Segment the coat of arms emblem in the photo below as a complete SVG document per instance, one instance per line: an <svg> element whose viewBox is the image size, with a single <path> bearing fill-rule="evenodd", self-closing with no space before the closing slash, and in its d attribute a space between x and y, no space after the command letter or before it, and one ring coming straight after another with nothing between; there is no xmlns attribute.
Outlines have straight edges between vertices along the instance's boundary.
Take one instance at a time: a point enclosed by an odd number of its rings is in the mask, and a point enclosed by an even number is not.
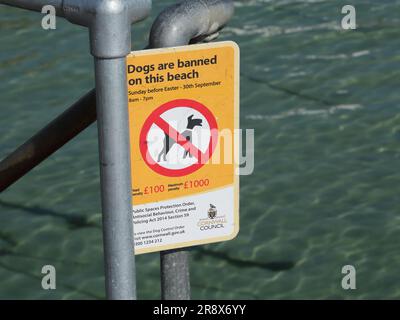
<svg viewBox="0 0 400 320"><path fill-rule="evenodd" d="M208 211L208 216L210 219L214 219L216 217L217 213L217 211L216 206L215 206L212 204L210 204L210 207Z"/></svg>

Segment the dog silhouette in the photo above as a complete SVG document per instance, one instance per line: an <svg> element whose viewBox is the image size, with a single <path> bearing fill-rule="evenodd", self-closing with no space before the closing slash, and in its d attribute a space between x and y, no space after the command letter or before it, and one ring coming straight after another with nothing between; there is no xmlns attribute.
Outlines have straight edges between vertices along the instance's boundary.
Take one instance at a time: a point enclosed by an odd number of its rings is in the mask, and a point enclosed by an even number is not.
<svg viewBox="0 0 400 320"><path fill-rule="evenodd" d="M187 118L187 123L186 130L185 130L181 133L180 133L187 141L191 141L192 139L192 135L193 129L197 126L201 127L202 125L202 119L193 119L194 115L193 114ZM158 156L158 160L156 161L160 162L162 157L163 161L167 161L166 157L168 153L172 147L176 142L175 140L170 137L166 132L165 134L163 148L159 154ZM192 156L189 151L185 150L183 158L186 158L187 156L192 157Z"/></svg>

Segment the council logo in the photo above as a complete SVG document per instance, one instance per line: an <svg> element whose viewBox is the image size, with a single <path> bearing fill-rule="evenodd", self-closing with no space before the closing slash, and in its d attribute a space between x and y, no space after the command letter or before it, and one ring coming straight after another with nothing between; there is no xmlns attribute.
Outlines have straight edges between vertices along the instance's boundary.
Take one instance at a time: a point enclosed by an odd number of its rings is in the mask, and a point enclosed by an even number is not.
<svg viewBox="0 0 400 320"><path fill-rule="evenodd" d="M217 211L216 206L215 206L212 204L210 204L210 207L208 211L208 216L210 219L214 219L216 217L217 213Z"/></svg>
<svg viewBox="0 0 400 320"><path fill-rule="evenodd" d="M217 215L218 213L216 205L210 204L210 208L207 211L207 217L199 220L198 224L197 225L201 231L207 231L216 230L222 228L224 228L226 223L227 223L227 220L225 215Z"/></svg>

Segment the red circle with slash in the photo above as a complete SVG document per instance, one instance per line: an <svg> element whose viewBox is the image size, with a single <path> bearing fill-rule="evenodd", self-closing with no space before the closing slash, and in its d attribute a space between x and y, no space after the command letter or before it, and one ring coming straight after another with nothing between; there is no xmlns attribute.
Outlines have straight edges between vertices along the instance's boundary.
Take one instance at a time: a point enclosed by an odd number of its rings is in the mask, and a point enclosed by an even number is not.
<svg viewBox="0 0 400 320"><path fill-rule="evenodd" d="M218 141L218 131L217 122L214 116L209 109L202 104L196 101L188 99L178 99L166 103L160 106L152 112L146 120L141 131L139 140L141 154L144 160L149 167L156 172L164 176L175 177L181 177L192 173L204 166L211 157L214 151ZM207 149L204 153L184 137L161 117L162 114L171 109L185 107L198 111L208 122L210 129L210 141ZM147 136L153 124L160 128L162 131L197 159L195 163L180 169L172 169L163 167L155 161L149 153L148 146Z"/></svg>

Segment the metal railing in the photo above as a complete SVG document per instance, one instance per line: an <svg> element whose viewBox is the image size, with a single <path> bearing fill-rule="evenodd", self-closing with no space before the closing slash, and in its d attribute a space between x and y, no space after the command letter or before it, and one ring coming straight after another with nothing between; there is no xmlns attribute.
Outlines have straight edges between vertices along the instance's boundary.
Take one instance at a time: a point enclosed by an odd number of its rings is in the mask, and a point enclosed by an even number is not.
<svg viewBox="0 0 400 320"><path fill-rule="evenodd" d="M95 63L96 88L90 91L69 108L0 162L0 192L7 188L97 120L98 128L104 248L106 280L106 293L108 299L136 299L136 286L133 233L128 123L128 108L126 78L126 56L131 50L131 30L130 25L147 17L151 9L152 0L98 0L94 1L76 0L0 0L1 4L40 12L44 5L53 5L57 15L89 29L91 50ZM155 20L151 29L148 48L170 47L214 39L232 16L234 8L232 0L186 0L164 10ZM190 299L189 262L188 251L180 249L160 252L162 299Z"/></svg>

